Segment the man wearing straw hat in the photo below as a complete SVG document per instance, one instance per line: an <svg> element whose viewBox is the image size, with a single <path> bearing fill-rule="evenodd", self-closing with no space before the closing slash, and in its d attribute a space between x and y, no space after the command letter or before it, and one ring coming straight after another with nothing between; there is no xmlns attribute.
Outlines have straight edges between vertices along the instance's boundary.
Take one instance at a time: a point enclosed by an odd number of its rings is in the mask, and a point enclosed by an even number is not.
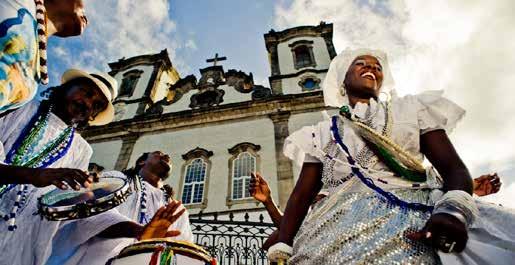
<svg viewBox="0 0 515 265"><path fill-rule="evenodd" d="M75 130L90 125L94 126L108 124L114 118L114 109L111 101L116 97L117 81L106 73L90 74L80 70L72 69L64 72L61 86L52 88L49 98L40 102L33 101L14 111L0 118L0 144L3 148L0 155L5 163L2 168L7 174L2 176L3 185L0 191L0 215L5 218L0 220L0 230L2 234L0 241L0 247L3 251L2 260L14 264L44 264L52 251L51 240L64 223L59 221L49 221L33 215L37 210L37 198L49 191L51 184L63 189L70 188L79 189L80 185L88 187L92 180L85 174L92 152L91 147ZM139 238L152 235L147 234L146 227L133 223L114 209L89 218L73 221L84 233L78 232L75 236L77 243L88 240L89 238L106 230L123 232L125 233L112 235ZM166 219L170 225L178 215L166 214L172 219ZM166 232L167 227L156 229L156 232ZM74 246L70 244L66 246L58 246L64 248ZM119 226L125 229L112 229Z"/></svg>

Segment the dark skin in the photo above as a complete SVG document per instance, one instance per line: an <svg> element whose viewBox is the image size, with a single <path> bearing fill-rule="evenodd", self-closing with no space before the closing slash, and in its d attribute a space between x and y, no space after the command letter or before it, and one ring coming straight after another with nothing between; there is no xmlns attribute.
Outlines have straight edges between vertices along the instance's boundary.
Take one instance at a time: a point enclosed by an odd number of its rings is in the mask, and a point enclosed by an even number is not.
<svg viewBox="0 0 515 265"><path fill-rule="evenodd" d="M141 168L139 174L144 180L156 188L160 188L162 185L162 180L167 178L169 174L171 168L170 163L170 156L160 151L155 151L150 153L145 161L140 162Z"/></svg>
<svg viewBox="0 0 515 265"><path fill-rule="evenodd" d="M444 191L457 190L462 190L472 194L472 180L468 170L455 150L444 130L436 130L424 134L420 136L421 151L441 175L444 181ZM304 163L300 176L287 204L280 228L279 241L291 245L296 234L306 214L311 203L322 187L322 163ZM380 92L383 76L379 61L374 56L359 56L353 62L349 68L344 82L351 106L353 106L358 102L369 103L370 98L377 98ZM464 248L468 239L465 225L453 216L442 213L431 215L422 231L406 235L413 240L421 240L443 251L448 251L438 244L438 240L441 235L446 235L450 242L455 241L454 251L461 252ZM429 231L431 236L427 236Z"/></svg>
<svg viewBox="0 0 515 265"><path fill-rule="evenodd" d="M79 78L70 81L58 87L54 88L56 92L52 95L48 102L54 105L52 112L64 122L68 125L79 124L85 125L107 107L108 101L99 88L90 80L83 78ZM93 180L87 173L78 169L64 168L30 168L6 165L0 165L0 175L5 176L11 176L8 178L0 178L0 184L32 184L37 187L42 187L54 185L62 189L66 189L70 187L76 190L80 189L81 185L87 188Z"/></svg>
<svg viewBox="0 0 515 265"><path fill-rule="evenodd" d="M181 204L181 201L170 200L168 205L166 208L168 213L165 215L160 214L161 208L154 216L151 222L144 226L135 222L122 222L111 226L99 234L100 237L109 238L116 238L125 237L143 239L157 238L178 236L181 232L176 230L171 231L167 231L169 226L179 218L185 211L184 208L175 215L173 214ZM154 187L159 188L161 179L168 176L170 169L170 157L166 154L160 151L154 151L148 155L146 160L139 162L141 167L139 174L143 179Z"/></svg>
<svg viewBox="0 0 515 265"><path fill-rule="evenodd" d="M68 37L81 35L88 23L88 21L84 11L84 5L82 0L47 0L44 2L47 13L48 20L52 23L54 28L49 28L49 35L55 35L61 37Z"/></svg>

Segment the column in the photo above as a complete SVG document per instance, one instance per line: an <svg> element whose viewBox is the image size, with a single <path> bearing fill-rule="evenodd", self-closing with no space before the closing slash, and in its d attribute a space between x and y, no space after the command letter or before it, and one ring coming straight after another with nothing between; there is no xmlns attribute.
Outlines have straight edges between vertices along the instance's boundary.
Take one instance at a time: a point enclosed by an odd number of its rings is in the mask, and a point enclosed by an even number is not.
<svg viewBox="0 0 515 265"><path fill-rule="evenodd" d="M289 135L288 122L291 113L287 111L277 112L278 113L270 114L269 116L273 123L274 127L275 149L276 156L277 174L277 187L279 198L278 203L281 209L285 209L287 202L292 191L294 186L294 182L292 166L291 160L284 156L283 151L283 147L285 140Z"/></svg>
<svg viewBox="0 0 515 265"><path fill-rule="evenodd" d="M129 161L133 152L134 146L139 136L138 134L131 134L122 138L122 144L118 158L115 164L115 170L121 171L127 168Z"/></svg>

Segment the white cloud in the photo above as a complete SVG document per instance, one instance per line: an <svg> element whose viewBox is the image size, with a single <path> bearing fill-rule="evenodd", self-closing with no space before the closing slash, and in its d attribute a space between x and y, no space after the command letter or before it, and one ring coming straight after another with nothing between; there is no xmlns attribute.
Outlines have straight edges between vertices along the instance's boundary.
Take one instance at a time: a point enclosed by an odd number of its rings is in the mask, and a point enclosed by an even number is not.
<svg viewBox="0 0 515 265"><path fill-rule="evenodd" d="M462 157L475 175L487 172L475 172L475 168L488 162L493 166L500 165L495 161L508 161L515 164L515 105L513 101L515 97L515 73L515 17L512 13L515 8L515 1L508 0L490 1L443 0L425 1L405 1L401 0L377 1L321 0L317 1L303 0L294 0L289 4L281 3L276 6L275 23L277 27L284 28L309 24L315 25L322 21L334 23L334 43L338 52L346 48L368 47L384 49L389 55L393 73L400 94L413 93L430 89L444 89L448 97L455 101L467 110L467 116L452 136L453 141ZM515 192L506 192L515 190L515 184L508 184L500 196L494 197L499 201L515 201ZM502 170L490 166L489 170Z"/></svg>
<svg viewBox="0 0 515 265"><path fill-rule="evenodd" d="M143 54L157 53L163 49L167 48L173 63L177 60L175 51L178 46L175 33L176 24L169 15L169 0L138 1L134 0L108 0L104 1L92 0L85 2L89 24L85 32L80 38L85 48L77 53L69 60L62 60L67 66L79 67L88 70L109 70L107 64L123 57L130 57Z"/></svg>
<svg viewBox="0 0 515 265"><path fill-rule="evenodd" d="M187 40L185 44L184 44L186 48L190 49L194 51L197 50L197 46L194 40L190 39L188 40Z"/></svg>

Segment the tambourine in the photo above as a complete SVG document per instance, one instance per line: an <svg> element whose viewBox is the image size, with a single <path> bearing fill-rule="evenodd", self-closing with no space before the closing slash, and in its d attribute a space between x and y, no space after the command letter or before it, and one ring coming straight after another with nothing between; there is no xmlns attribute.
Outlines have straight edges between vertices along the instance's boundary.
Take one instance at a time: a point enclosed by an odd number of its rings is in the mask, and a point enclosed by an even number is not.
<svg viewBox="0 0 515 265"><path fill-rule="evenodd" d="M216 265L216 260L208 252L198 245L185 241L180 241L165 238L159 239L143 240L126 247L115 257L109 260L106 265L128 265L153 264L151 261L156 262L155 264L164 264L168 265L172 264L183 265L191 265L195 264L204 265Z"/></svg>
<svg viewBox="0 0 515 265"><path fill-rule="evenodd" d="M131 192L130 186L125 178L111 177L104 177L99 180L101 181L93 183L89 188L82 188L78 191L72 190L67 190L55 189L45 194L38 199L38 205L39 213L48 220L53 221L70 220L75 219L84 218L104 212L113 208L124 202Z"/></svg>

